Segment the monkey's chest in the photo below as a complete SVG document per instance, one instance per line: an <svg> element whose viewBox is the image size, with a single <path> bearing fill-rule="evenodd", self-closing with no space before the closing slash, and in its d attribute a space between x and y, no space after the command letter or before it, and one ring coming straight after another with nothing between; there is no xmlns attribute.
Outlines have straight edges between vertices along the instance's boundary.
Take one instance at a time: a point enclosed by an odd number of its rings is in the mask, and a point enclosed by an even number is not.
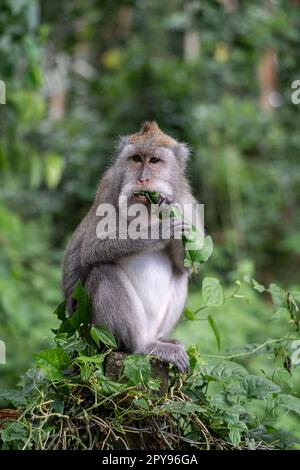
<svg viewBox="0 0 300 470"><path fill-rule="evenodd" d="M122 267L133 287L137 296L142 304L147 317L149 326L153 322L162 321L166 312L170 298L170 292L172 281L172 268L171 261L165 252L162 251L158 252L153 252L145 253L123 258L120 263Z"/></svg>

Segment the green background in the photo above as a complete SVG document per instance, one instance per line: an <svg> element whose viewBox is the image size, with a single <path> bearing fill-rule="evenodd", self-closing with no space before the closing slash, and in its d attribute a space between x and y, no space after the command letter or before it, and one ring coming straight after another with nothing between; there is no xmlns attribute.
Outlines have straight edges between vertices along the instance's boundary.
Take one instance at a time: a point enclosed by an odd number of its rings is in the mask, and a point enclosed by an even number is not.
<svg viewBox="0 0 300 470"><path fill-rule="evenodd" d="M73 231L91 204L98 181L111 159L118 136L137 131L144 120L155 119L166 133L191 144L192 152L188 173L196 198L205 205L206 232L213 236L215 247L214 255L191 284L188 307L195 310L201 303L201 282L204 276L217 276L230 294L236 280L248 274L265 285L276 281L286 289L299 290L300 255L300 229L299 106L292 103L292 82L300 77L300 6L298 1L157 1L76 0L72 1L0 0L0 79L6 83L6 104L0 105L0 337L7 346L7 365L0 365L1 387L14 386L32 361L32 353L49 344L50 328L56 325L52 311L61 299L60 281L63 250ZM209 308L221 336L221 351L284 335L284 324L272 321L272 307L269 296L243 287L245 298L228 300L220 309ZM184 320L175 332L187 346L197 342L201 355L218 354L216 340L208 322ZM269 370L275 365L272 357L245 360L248 368ZM287 428L297 431L299 423L294 415L283 418ZM299 367L292 367L296 385L299 380ZM297 396L299 387L294 385L293 393Z"/></svg>

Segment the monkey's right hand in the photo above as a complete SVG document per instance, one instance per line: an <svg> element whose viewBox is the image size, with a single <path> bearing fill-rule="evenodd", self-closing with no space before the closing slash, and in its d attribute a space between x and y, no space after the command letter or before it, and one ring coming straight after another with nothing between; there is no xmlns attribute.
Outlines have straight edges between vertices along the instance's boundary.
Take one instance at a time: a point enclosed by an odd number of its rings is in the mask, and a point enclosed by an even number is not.
<svg viewBox="0 0 300 470"><path fill-rule="evenodd" d="M184 237L188 237L192 230L191 224L181 216L180 217L164 219L160 220L161 226L161 233L162 239L167 240L167 239L174 240L180 240Z"/></svg>
<svg viewBox="0 0 300 470"><path fill-rule="evenodd" d="M166 195L160 194L157 200L157 206L158 204L159 211L168 210L169 210L174 207L174 208L178 208L180 211L180 204L176 202L173 196L174 195Z"/></svg>

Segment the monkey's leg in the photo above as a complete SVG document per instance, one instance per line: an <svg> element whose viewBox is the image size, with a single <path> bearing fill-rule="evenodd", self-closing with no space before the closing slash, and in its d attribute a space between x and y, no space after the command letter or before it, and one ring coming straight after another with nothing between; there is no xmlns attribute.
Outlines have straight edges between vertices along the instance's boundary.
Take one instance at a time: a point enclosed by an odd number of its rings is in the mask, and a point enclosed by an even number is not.
<svg viewBox="0 0 300 470"><path fill-rule="evenodd" d="M177 344L173 344L168 342L154 341L147 337L148 330L144 308L132 285L128 281L120 269L120 268L113 264L99 264L93 268L88 278L85 286L91 298L92 304L92 322L95 324L104 325L113 333L117 340L120 347L129 353L140 354L148 354L153 355L159 358L164 362L174 364L182 373L188 369L189 359L183 347Z"/></svg>
<svg viewBox="0 0 300 470"><path fill-rule="evenodd" d="M138 349L140 349L146 340L147 328L144 321L145 317L144 309L140 300L136 295L134 290L119 267L113 264L99 264L93 268L88 278L85 286L90 296L92 304L92 323L105 326L112 332L116 339L120 348L130 353L134 353Z"/></svg>
<svg viewBox="0 0 300 470"><path fill-rule="evenodd" d="M174 277L172 285L170 289L170 298L168 307L164 319L160 326L159 331L161 336L158 339L154 348L153 354L159 356L164 361L170 362L177 366L179 370L183 372L187 370L189 364L189 360L185 350L184 344L175 339L168 339L167 336L179 319L185 304L187 293L187 276L186 273Z"/></svg>

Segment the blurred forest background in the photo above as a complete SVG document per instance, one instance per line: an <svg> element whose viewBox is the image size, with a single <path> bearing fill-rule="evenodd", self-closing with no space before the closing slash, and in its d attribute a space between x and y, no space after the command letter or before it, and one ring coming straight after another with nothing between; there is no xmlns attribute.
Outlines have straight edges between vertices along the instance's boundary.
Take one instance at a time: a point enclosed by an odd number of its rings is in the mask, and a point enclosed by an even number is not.
<svg viewBox="0 0 300 470"><path fill-rule="evenodd" d="M154 118L165 132L191 144L193 151L188 172L198 201L205 204L206 231L213 236L215 248L213 256L191 286L189 307L197 308L200 301L199 286L204 275L217 276L226 287L247 273L263 284L276 281L286 289L299 290L300 256L300 180L299 154L300 150L299 107L291 102L293 80L300 79L300 2L295 0L195 0L131 0L76 0L70 1L0 0L0 79L6 83L6 104L0 104L0 336L7 346L7 365L0 365L1 386L15 386L21 373L30 366L33 353L47 344L55 319L51 312L61 299L60 280L63 251L72 232L91 204L99 178L111 159L117 136L137 131L142 121ZM271 321L272 309L269 297L246 289L247 302L243 299L228 302L214 314L221 336L222 349L282 335L282 324ZM202 354L217 353L215 339L207 322L183 321L176 333L187 344L198 343Z"/></svg>

